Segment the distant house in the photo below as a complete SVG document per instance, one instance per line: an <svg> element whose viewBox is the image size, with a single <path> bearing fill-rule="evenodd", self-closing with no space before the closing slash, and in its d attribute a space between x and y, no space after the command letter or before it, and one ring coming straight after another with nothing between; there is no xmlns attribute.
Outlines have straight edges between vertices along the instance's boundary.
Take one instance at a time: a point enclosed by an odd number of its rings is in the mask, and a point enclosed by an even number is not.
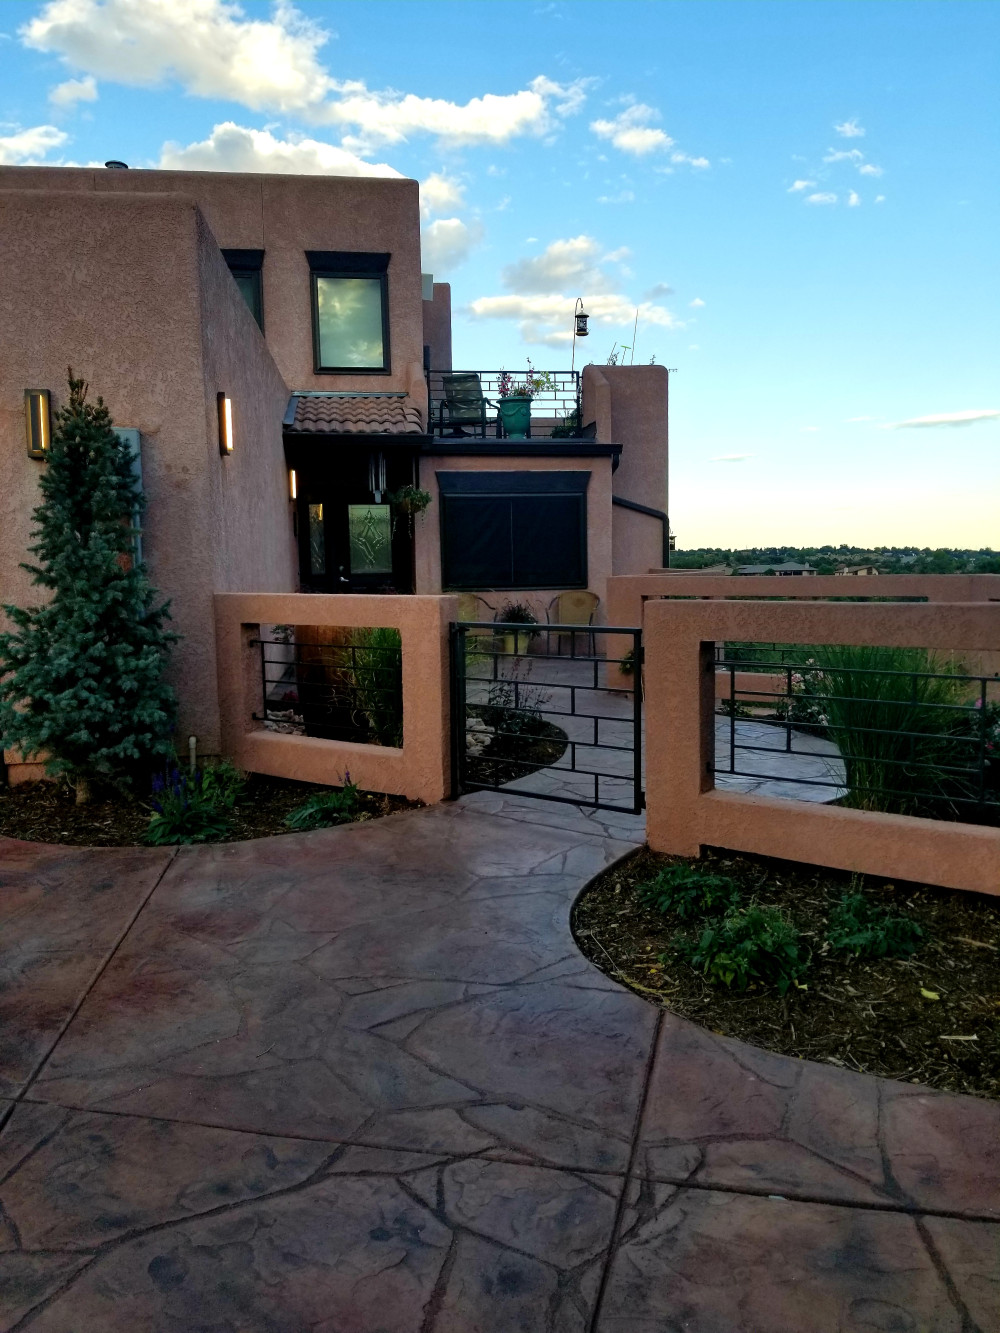
<svg viewBox="0 0 1000 1333"><path fill-rule="evenodd" d="M745 565L737 567L735 571L736 575L759 575L798 576L815 575L816 571L811 565L789 561L770 564L763 564Z"/></svg>
<svg viewBox="0 0 1000 1333"><path fill-rule="evenodd" d="M865 565L849 566L841 566L836 570L836 574L840 576L875 576L879 574L878 568L874 565L870 564Z"/></svg>

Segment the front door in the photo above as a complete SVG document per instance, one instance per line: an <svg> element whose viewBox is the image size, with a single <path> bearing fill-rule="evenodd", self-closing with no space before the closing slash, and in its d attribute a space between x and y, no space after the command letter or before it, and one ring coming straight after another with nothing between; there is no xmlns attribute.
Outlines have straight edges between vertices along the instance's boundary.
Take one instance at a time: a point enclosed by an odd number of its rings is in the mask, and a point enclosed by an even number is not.
<svg viewBox="0 0 1000 1333"><path fill-rule="evenodd" d="M388 498L392 491L412 482L413 469L410 453L389 454L346 446L336 451L336 466L329 459L303 462L296 469L300 578L303 591L370 593L412 593L413 564L412 541L408 519L393 508Z"/></svg>

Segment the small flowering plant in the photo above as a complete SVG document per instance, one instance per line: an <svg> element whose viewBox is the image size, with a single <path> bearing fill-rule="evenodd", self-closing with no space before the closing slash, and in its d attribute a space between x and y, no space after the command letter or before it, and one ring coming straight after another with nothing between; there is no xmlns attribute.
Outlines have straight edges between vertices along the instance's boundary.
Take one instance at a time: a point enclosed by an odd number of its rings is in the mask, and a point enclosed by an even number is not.
<svg viewBox="0 0 1000 1333"><path fill-rule="evenodd" d="M187 775L175 766L164 775L156 774L152 783L151 816L144 840L151 845L173 845L220 841L231 833L229 812L232 802L221 797L218 787L206 781L200 770Z"/></svg>
<svg viewBox="0 0 1000 1333"><path fill-rule="evenodd" d="M530 399L553 386L551 373L542 371L535 371L529 358L527 362L527 373L524 380L518 382L512 373L502 369L498 379L498 396L502 399L510 397L526 397Z"/></svg>

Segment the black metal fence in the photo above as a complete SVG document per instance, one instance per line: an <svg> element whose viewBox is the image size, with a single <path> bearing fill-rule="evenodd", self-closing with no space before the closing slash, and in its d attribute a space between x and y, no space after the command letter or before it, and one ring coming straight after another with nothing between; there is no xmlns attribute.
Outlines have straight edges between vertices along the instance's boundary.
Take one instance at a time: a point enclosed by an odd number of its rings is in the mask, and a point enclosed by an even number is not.
<svg viewBox="0 0 1000 1333"><path fill-rule="evenodd" d="M627 813L642 811L641 631L629 628L484 622L465 622L452 625L453 773L455 791L496 790L547 800ZM608 690L607 667L622 666L629 684L623 689Z"/></svg>
<svg viewBox="0 0 1000 1333"><path fill-rule="evenodd" d="M786 754L827 753L829 777L797 777L794 764L779 776L783 783L830 790L827 798L857 808L1000 826L1000 679L954 671L921 650L753 644L754 653L725 651L717 656L716 669L728 673L728 687L720 701L720 710L728 716L728 737L717 737L715 773L747 778L759 776L759 765L749 755L778 751Z"/></svg>
<svg viewBox="0 0 1000 1333"><path fill-rule="evenodd" d="M580 426L580 371L533 371L534 382L538 386L531 402L530 438L551 438L554 432L570 438L578 434ZM522 384L528 379L527 369L508 372L501 370L449 371L429 370L428 377L432 430L448 435L453 429L447 409L446 375L477 376L485 404L486 433L496 438L505 438L498 407L505 383L504 376L511 375L513 385ZM472 426L464 425L465 433L472 433Z"/></svg>
<svg viewBox="0 0 1000 1333"><path fill-rule="evenodd" d="M264 713L254 716L269 729L286 733L399 747L402 743L403 717L402 690L402 653L398 630L374 628L335 630L327 637L299 637L299 632L290 630L252 641L259 652ZM304 631L308 635L318 635L318 631Z"/></svg>

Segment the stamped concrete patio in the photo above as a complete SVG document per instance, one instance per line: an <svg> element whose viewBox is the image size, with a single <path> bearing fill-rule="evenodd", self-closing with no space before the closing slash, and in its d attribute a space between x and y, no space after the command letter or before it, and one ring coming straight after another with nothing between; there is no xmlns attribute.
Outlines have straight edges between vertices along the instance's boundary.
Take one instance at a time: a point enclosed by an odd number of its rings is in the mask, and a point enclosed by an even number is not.
<svg viewBox="0 0 1000 1333"><path fill-rule="evenodd" d="M483 792L460 802L318 833L206 848L83 851L0 841L0 906L3 916L0 1076L6 1121L0 1139L0 1328L48 1333L543 1333L820 1333L848 1331L987 1333L1000 1327L1000 1107L762 1053L658 1011L595 970L577 951L569 930L570 906L583 884L641 838L640 821Z"/></svg>

